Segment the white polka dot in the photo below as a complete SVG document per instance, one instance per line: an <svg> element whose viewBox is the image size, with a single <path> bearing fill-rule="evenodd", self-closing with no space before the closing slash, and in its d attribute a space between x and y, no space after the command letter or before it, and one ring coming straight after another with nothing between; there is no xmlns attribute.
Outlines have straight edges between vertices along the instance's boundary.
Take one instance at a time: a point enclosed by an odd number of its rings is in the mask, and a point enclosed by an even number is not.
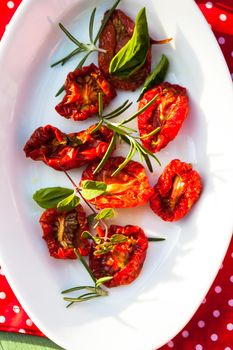
<svg viewBox="0 0 233 350"><path fill-rule="evenodd" d="M219 18L220 18L221 21L226 21L227 20L227 16L224 14L220 14Z"/></svg>
<svg viewBox="0 0 233 350"><path fill-rule="evenodd" d="M13 305L13 310L15 313L19 313L20 311L20 310L19 306L15 305L14 307Z"/></svg>
<svg viewBox="0 0 233 350"><path fill-rule="evenodd" d="M19 331L17 332L22 333L26 333L24 329L19 329Z"/></svg>
<svg viewBox="0 0 233 350"><path fill-rule="evenodd" d="M231 256L233 259L233 253L232 251Z"/></svg>
<svg viewBox="0 0 233 350"><path fill-rule="evenodd" d="M216 294L217 293L221 293L222 289L220 286L216 286L215 289Z"/></svg>
<svg viewBox="0 0 233 350"><path fill-rule="evenodd" d="M186 330L185 329L182 333L182 335L185 339L186 338L189 336L189 332Z"/></svg>
<svg viewBox="0 0 233 350"><path fill-rule="evenodd" d="M231 350L231 348L229 347L227 347L223 350Z"/></svg>
<svg viewBox="0 0 233 350"><path fill-rule="evenodd" d="M195 347L195 350L202 350L203 348L203 346L199 344L198 343Z"/></svg>
<svg viewBox="0 0 233 350"><path fill-rule="evenodd" d="M205 7L209 9L213 7L213 3L209 1L208 1L205 6L207 6Z"/></svg>
<svg viewBox="0 0 233 350"><path fill-rule="evenodd" d="M231 299L228 301L228 305L232 307L233 305L233 299Z"/></svg>
<svg viewBox="0 0 233 350"><path fill-rule="evenodd" d="M217 318L218 317L220 316L220 311L218 310L214 310L213 312L213 316Z"/></svg>
<svg viewBox="0 0 233 350"><path fill-rule="evenodd" d="M205 322L202 320L201 319L198 323L198 327L201 328L205 327Z"/></svg>
<svg viewBox="0 0 233 350"><path fill-rule="evenodd" d="M12 1L8 1L7 3L7 7L11 9L14 7L14 2Z"/></svg>
<svg viewBox="0 0 233 350"><path fill-rule="evenodd" d="M218 335L216 334L212 334L210 337L212 341L217 341L218 337Z"/></svg>
<svg viewBox="0 0 233 350"><path fill-rule="evenodd" d="M205 297L202 301L202 304L205 304L206 303L206 299Z"/></svg>
<svg viewBox="0 0 233 350"><path fill-rule="evenodd" d="M0 318L0 323L4 323L6 319L5 318L5 317L1 315Z"/></svg>
<svg viewBox="0 0 233 350"><path fill-rule="evenodd" d="M0 292L0 299L5 299L6 297L6 293L4 292Z"/></svg>
<svg viewBox="0 0 233 350"><path fill-rule="evenodd" d="M174 346L174 342L173 341L169 341L167 344L167 345L169 348L173 348Z"/></svg>
<svg viewBox="0 0 233 350"><path fill-rule="evenodd" d="M232 282L233 284L233 275L231 276L230 277L230 282Z"/></svg>
<svg viewBox="0 0 233 350"><path fill-rule="evenodd" d="M233 58L233 52L232 50L231 55Z"/></svg>
<svg viewBox="0 0 233 350"><path fill-rule="evenodd" d="M220 45L225 44L225 38L223 37L219 37L218 40L219 44L222 44ZM221 267L222 270L223 266L223 264Z"/></svg>
<svg viewBox="0 0 233 350"><path fill-rule="evenodd" d="M32 326L33 323L31 319L27 319L26 322L27 326Z"/></svg>
<svg viewBox="0 0 233 350"><path fill-rule="evenodd" d="M233 329L233 324L232 323L228 323L227 325L227 329L230 331L232 331Z"/></svg>

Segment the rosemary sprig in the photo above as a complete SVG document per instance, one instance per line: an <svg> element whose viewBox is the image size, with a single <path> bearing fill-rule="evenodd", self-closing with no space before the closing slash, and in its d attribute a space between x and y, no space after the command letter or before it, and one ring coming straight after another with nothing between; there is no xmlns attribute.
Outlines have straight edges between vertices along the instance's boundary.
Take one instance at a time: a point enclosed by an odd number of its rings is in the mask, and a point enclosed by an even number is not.
<svg viewBox="0 0 233 350"><path fill-rule="evenodd" d="M114 148L116 144L117 140L122 140L130 145L130 149L126 158L112 174L113 177L115 175L124 168L137 152L141 160L145 159L144 160L147 165L150 172L153 172L153 168L149 156L156 160L159 165L161 164L157 157L153 153L148 150L141 144L136 140L141 138L134 134L137 131L125 125L134 119L143 112L157 99L157 94L152 100L148 102L145 106L135 113L126 119L119 123L116 123L109 121L119 115L124 111L131 106L131 102L126 101L119 107L104 116L102 114L102 107L99 108L99 117L100 121L97 126L104 124L110 129L114 132L112 139L106 152L101 161L98 165L94 171L94 175L101 169L108 159ZM158 132L159 132L160 128L157 128L149 134L142 137L148 137ZM99 105L103 106L102 105L102 95L99 93L98 97Z"/></svg>
<svg viewBox="0 0 233 350"><path fill-rule="evenodd" d="M85 259L83 257L78 251L77 249L73 249L76 255L90 276L94 283L94 286L79 286L70 288L63 291L60 293L65 294L70 293L75 291L86 290L89 292L87 293L82 294L77 297L64 297L63 299L69 303L67 307L71 306L73 303L78 302L83 302L91 299L96 298L103 296L108 296L108 291L104 290L106 289L101 288L101 285L105 282L113 278L111 277L113 276L108 276L98 279L95 278Z"/></svg>
<svg viewBox="0 0 233 350"><path fill-rule="evenodd" d="M109 19L115 9L119 5L120 0L116 0L112 7L104 18L100 27L95 37L93 32L95 16L96 12L96 8L94 8L91 14L89 22L89 43L82 43L76 38L60 23L59 24L60 29L64 32L64 34L78 47L64 57L53 63L50 67L53 67L59 64L63 65L74 56L84 52L88 52L86 54L76 67L75 69L82 67L86 60L90 54L97 51L100 52L105 52L107 51L96 46L96 44ZM56 95L56 98L64 89L64 84L59 90Z"/></svg>

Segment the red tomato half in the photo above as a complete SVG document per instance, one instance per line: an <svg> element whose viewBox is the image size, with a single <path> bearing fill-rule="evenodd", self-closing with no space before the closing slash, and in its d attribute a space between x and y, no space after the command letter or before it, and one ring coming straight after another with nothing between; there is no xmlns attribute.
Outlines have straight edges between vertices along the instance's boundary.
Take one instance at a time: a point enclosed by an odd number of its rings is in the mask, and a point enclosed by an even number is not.
<svg viewBox="0 0 233 350"><path fill-rule="evenodd" d="M151 49L149 49L146 61L144 65L134 74L128 78L124 79L119 78L115 76L109 74L109 69L110 63L112 59L123 46L129 41L133 34L135 24L131 19L120 10L115 10L112 14L100 36L99 40L99 44L100 48L105 49L107 53L99 53L98 58L99 66L105 75L117 89L128 90L134 91L144 82L146 78L149 74L151 69ZM106 11L105 17L107 13Z"/></svg>
<svg viewBox="0 0 233 350"><path fill-rule="evenodd" d="M143 145L149 150L154 153L165 147L168 143L174 139L179 131L188 113L188 108L189 110L187 93L185 88L165 82L146 92L143 96L139 103L139 110L143 107L156 96L158 96L154 103L138 116L138 126ZM160 131L153 135L145 138L145 135L147 135L159 127Z"/></svg>
<svg viewBox="0 0 233 350"><path fill-rule="evenodd" d="M148 245L148 240L143 231L140 227L131 225L124 226L111 225L108 232L108 238L115 234L119 234L127 236L127 241L113 245L112 250L104 254L98 255L94 255L95 250L95 246L93 243L89 259L89 265L94 275L97 279L102 277L111 276L114 278L104 284L108 287L115 287L132 283L138 276L143 266L147 251Z"/></svg>
<svg viewBox="0 0 233 350"><path fill-rule="evenodd" d="M47 209L42 215L40 219L40 223L43 231L43 239L46 241L50 255L55 258L60 259L76 259L76 255L74 252L74 247L78 250L81 255L85 256L89 254L90 249L90 245L89 241L81 236L83 231L88 230L88 226L86 216L84 211L81 205L78 205L77 207L69 211L59 211L55 209Z"/></svg>
<svg viewBox="0 0 233 350"><path fill-rule="evenodd" d="M57 170L62 170L61 167L66 170L80 167L94 161L101 160L107 150L107 149L112 138L113 132L105 126L101 126L96 132L92 133L96 125L91 126L87 130L76 133L65 134L55 127L47 124L46 126L37 128L25 145L24 149L26 156L31 158L34 160L38 160L42 161L49 166Z"/></svg>
<svg viewBox="0 0 233 350"><path fill-rule="evenodd" d="M153 193L153 189L151 187L143 166L139 163L131 160L118 174L111 176L112 174L125 159L122 157L113 157L108 159L106 163L98 173L94 175L93 173L98 164L96 163L89 165L83 173L80 184L82 187L82 181L85 180L99 181L107 184L107 191L108 192L88 201L98 209L109 208L122 208L140 206L146 204Z"/></svg>
<svg viewBox="0 0 233 350"><path fill-rule="evenodd" d="M163 172L154 188L154 194L150 200L150 205L152 210L165 221L176 221L184 217L190 210L199 197L202 189L202 185L200 175L194 170L193 170L191 165L176 159L170 162Z"/></svg>
<svg viewBox="0 0 233 350"><path fill-rule="evenodd" d="M108 105L111 100L117 95L114 88L108 81L104 76L102 72L93 64L89 64L91 65L77 69L73 72L70 72L67 77L65 84L65 90L66 94L62 101L55 107L56 111L62 116L66 118L71 118L75 120L84 120L92 116L98 112L98 93L101 93L103 98L103 106Z"/></svg>

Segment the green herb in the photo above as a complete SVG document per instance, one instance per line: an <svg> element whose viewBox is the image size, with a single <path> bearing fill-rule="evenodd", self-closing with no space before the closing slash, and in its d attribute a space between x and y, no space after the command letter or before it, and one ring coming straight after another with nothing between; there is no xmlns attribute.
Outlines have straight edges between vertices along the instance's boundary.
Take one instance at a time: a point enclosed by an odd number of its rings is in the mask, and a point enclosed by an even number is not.
<svg viewBox="0 0 233 350"><path fill-rule="evenodd" d="M99 244L103 241L102 240L101 238L97 236L93 236L89 231L85 231L82 233L82 237L85 238L93 240L95 244Z"/></svg>
<svg viewBox="0 0 233 350"><path fill-rule="evenodd" d="M155 242L162 241L166 240L166 238L158 237L148 237L148 242Z"/></svg>
<svg viewBox="0 0 233 350"><path fill-rule="evenodd" d="M94 253L92 254L97 255L102 255L107 253L111 251L114 247L114 245L115 245L126 242L128 241L128 237L122 234L115 234L110 237L103 237L101 242L97 244L96 244Z"/></svg>
<svg viewBox="0 0 233 350"><path fill-rule="evenodd" d="M98 165L93 172L93 174L96 174L103 166L106 162L112 152L115 147L117 139L116 134L115 132L114 132L110 143L102 159Z"/></svg>
<svg viewBox="0 0 233 350"><path fill-rule="evenodd" d="M145 63L147 55L150 45L150 41L146 16L145 8L142 8L137 15L133 34L131 38L118 52L113 58L110 63L109 69L109 73L116 75L122 78L126 78L135 73Z"/></svg>
<svg viewBox="0 0 233 350"><path fill-rule="evenodd" d="M164 81L169 65L169 62L166 56L164 55L163 54L158 64L150 74L145 81L144 84L143 88L137 101L139 101L142 97L144 93L156 85L159 84Z"/></svg>
<svg viewBox="0 0 233 350"><path fill-rule="evenodd" d="M68 307L74 303L87 301L91 299L109 295L108 294L108 292L102 288L101 287L102 284L112 279L114 277L110 276L105 276L98 279L96 279L88 265L86 261L76 249L74 249L74 251L76 255L79 259L90 276L94 283L94 286L79 286L70 288L63 291L60 293L65 294L82 290L86 290L89 292L80 295L77 297L64 297L63 299L70 303L66 306Z"/></svg>
<svg viewBox="0 0 233 350"><path fill-rule="evenodd" d="M65 188L59 187L47 187L49 188L44 188L37 191L33 194L33 198L36 203L41 207L45 209L52 208L56 208L59 202L63 201L65 199L69 196L73 195L73 190Z"/></svg>
<svg viewBox="0 0 233 350"><path fill-rule="evenodd" d="M60 23L59 22L59 26L61 29L65 34L65 35L78 47L64 57L55 62L50 66L53 67L59 64L63 65L74 56L81 53L86 52L86 54L79 63L76 67L75 69L80 68L81 68L87 59L90 54L96 51L102 52L106 52L106 51L102 49L97 47L96 44L100 36L113 12L118 5L120 1L121 0L116 0L112 7L104 18L100 27L94 39L94 36L93 31L96 8L94 8L91 14L89 22L89 37L90 43L86 44L81 42L76 38ZM56 95L56 97L61 94L64 90L64 84L59 90Z"/></svg>
<svg viewBox="0 0 233 350"><path fill-rule="evenodd" d="M109 113L104 116L104 119L112 119L120 115L132 105L132 102L129 102L129 100L126 100L124 103L113 111Z"/></svg>
<svg viewBox="0 0 233 350"><path fill-rule="evenodd" d="M57 209L60 210L70 210L74 208L78 205L80 204L80 198L76 196L76 191L74 191L71 195L67 197L60 201L57 205Z"/></svg>
<svg viewBox="0 0 233 350"><path fill-rule="evenodd" d="M131 121L144 111L158 98L157 94L152 100L148 102L145 106L131 116L119 123L114 123L109 120L113 118L118 115L118 113L128 105L128 101L110 113L105 116L99 116L101 123L105 124L108 128L114 131L113 137L107 150L104 156L98 165L95 169L93 173L95 174L101 169L108 159L113 150L118 139L123 141L130 145L130 149L128 154L125 159L113 173L112 176L116 175L120 171L124 168L133 157L137 151L141 159L144 159L150 171L153 172L153 168L149 156L150 156L156 160L159 165L161 164L157 157L153 153L148 150L135 139L141 138L132 134L136 131L133 129L125 126L125 124ZM99 100L101 101L103 95L99 94ZM155 131L152 132L155 133Z"/></svg>
<svg viewBox="0 0 233 350"><path fill-rule="evenodd" d="M90 200L99 196L105 193L107 189L107 185L103 182L94 181L88 180L84 180L81 184L81 191L82 195L85 199Z"/></svg>
<svg viewBox="0 0 233 350"><path fill-rule="evenodd" d="M106 277L99 278L96 282L96 287L98 287L102 284L112 279L114 277L110 276L104 276Z"/></svg>
<svg viewBox="0 0 233 350"><path fill-rule="evenodd" d="M161 127L158 127L156 128L152 131L151 132L140 137L140 139L144 139L154 135L158 133L161 129Z"/></svg>
<svg viewBox="0 0 233 350"><path fill-rule="evenodd" d="M117 244L125 242L128 240L128 237L122 234L115 234L110 237L110 242L113 244Z"/></svg>
<svg viewBox="0 0 233 350"><path fill-rule="evenodd" d="M97 220L106 220L110 219L114 217L116 213L115 213L114 209L110 208L106 208L102 210L95 216L96 221Z"/></svg>

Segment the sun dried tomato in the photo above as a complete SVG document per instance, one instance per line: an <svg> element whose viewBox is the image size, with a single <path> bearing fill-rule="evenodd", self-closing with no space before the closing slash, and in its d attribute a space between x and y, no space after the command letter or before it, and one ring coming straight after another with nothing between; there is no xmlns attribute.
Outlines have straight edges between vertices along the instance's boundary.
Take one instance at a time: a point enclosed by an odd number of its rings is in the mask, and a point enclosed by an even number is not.
<svg viewBox="0 0 233 350"><path fill-rule="evenodd" d="M133 20L132 20L120 10L115 10L112 14L100 36L99 41L99 47L106 50L106 53L99 52L98 56L98 60L99 66L105 75L117 89L128 90L134 91L143 83L150 72L151 68L151 49L148 50L147 58L145 63L136 73L131 75L129 78L123 79L117 77L109 74L109 66L112 59L123 46L129 41L133 34L135 24ZM106 11L105 17L107 13Z"/></svg>
<svg viewBox="0 0 233 350"><path fill-rule="evenodd" d="M46 126L37 128L25 145L24 149L26 156L31 158L34 160L38 160L42 161L49 166L57 170L62 170L61 167L66 170L80 167L94 161L100 160L106 152L112 138L113 132L105 126L102 125L98 130L92 133L96 125L92 125L86 130L75 133L65 134L55 127L47 124Z"/></svg>
<svg viewBox="0 0 233 350"><path fill-rule="evenodd" d="M148 246L148 240L144 232L140 227L131 225L124 226L110 225L108 233L108 238L115 234L123 235L127 237L127 241L113 245L112 249L106 253L94 255L96 246L93 242L89 257L89 265L96 279L107 276L113 276L113 278L105 283L104 284L108 287L115 287L132 283L138 276L143 266L144 260L145 260Z"/></svg>
<svg viewBox="0 0 233 350"><path fill-rule="evenodd" d="M100 70L93 64L89 64L91 65L77 69L73 72L69 73L66 79L65 86L65 90L66 94L63 99L55 108L58 113L62 116L69 119L70 118L74 119L75 121L80 120L84 120L92 116L98 112L98 93L101 93L103 98L103 106L108 105L111 100L117 95L114 88L108 81Z"/></svg>
<svg viewBox="0 0 233 350"><path fill-rule="evenodd" d="M40 223L43 231L43 239L46 241L50 255L55 258L60 259L75 259L77 255L73 252L75 247L81 255L85 256L89 254L90 250L90 244L87 239L82 237L82 232L88 229L87 219L84 211L81 205L79 205L73 209L69 211L59 211L56 209L47 209L42 215L40 219Z"/></svg>
<svg viewBox="0 0 233 350"><path fill-rule="evenodd" d="M192 167L190 164L181 161L176 159L170 162L164 170L157 183L154 188L154 195L150 199L150 205L152 210L165 221L177 221L184 217L190 210L199 197L202 189L202 184L200 176Z"/></svg>
<svg viewBox="0 0 233 350"><path fill-rule="evenodd" d="M143 96L139 103L139 110L143 107L157 95L157 99L144 112L138 115L138 126L141 137L145 137L141 139L144 146L149 150L154 153L165 147L168 143L174 139L179 131L188 113L189 107L187 93L185 88L165 82L146 92ZM155 134L147 137L144 136L149 134L157 128L161 129Z"/></svg>
<svg viewBox="0 0 233 350"><path fill-rule="evenodd" d="M120 172L113 176L111 175L126 158L121 157L111 157L107 161L97 174L93 174L94 171L98 164L96 163L90 164L83 173L80 184L82 187L82 181L85 180L99 181L107 184L107 192L95 198L88 201L98 209L109 208L126 208L145 205L153 193L153 190L149 183L149 181L144 168L140 163L134 161L130 161Z"/></svg>

